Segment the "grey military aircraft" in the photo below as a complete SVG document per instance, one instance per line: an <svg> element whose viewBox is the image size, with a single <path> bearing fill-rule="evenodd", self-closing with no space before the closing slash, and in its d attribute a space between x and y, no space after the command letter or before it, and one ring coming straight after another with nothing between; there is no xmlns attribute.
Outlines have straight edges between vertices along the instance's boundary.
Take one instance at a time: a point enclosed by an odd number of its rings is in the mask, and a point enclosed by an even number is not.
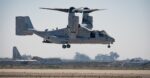
<svg viewBox="0 0 150 78"><path fill-rule="evenodd" d="M70 7L69 9L53 8L41 8L39 9L54 10L63 12L68 13L68 23L66 28L58 29L49 31L48 29L45 29L45 31L41 31L35 30L30 20L29 16L17 16L16 19L16 35L31 35L35 34L43 38L43 43L51 43L62 44L62 48L69 48L72 46L69 44L107 44L108 46L108 48L110 48L110 44L114 44L112 43L115 42L115 39L107 34L104 30L100 31L96 30L92 30L93 26L93 17L88 14L91 13L95 11L102 10L106 10L104 9L90 9L86 7L82 8L78 8ZM79 25L79 16L76 16L76 13L80 13L83 14L82 21L81 25L80 23Z"/></svg>

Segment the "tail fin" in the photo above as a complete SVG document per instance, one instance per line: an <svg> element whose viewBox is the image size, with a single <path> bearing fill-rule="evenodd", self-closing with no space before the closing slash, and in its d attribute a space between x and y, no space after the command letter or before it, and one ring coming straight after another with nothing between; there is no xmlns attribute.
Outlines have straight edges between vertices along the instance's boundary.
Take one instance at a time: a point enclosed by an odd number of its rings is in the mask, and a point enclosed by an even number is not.
<svg viewBox="0 0 150 78"><path fill-rule="evenodd" d="M34 33L31 31L33 28L33 26L31 22L29 17L27 16L17 16L16 19L16 35L31 35Z"/></svg>
<svg viewBox="0 0 150 78"><path fill-rule="evenodd" d="M15 47L13 47L13 58L14 60L19 59L21 59L22 58L17 48Z"/></svg>

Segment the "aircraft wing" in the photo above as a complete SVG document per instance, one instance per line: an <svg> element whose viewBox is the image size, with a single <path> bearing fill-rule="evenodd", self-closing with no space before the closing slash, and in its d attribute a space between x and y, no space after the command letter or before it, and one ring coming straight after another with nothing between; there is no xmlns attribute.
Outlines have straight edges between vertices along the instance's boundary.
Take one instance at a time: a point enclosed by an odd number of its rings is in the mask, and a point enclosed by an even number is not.
<svg viewBox="0 0 150 78"><path fill-rule="evenodd" d="M86 27L82 26L82 28L88 31L92 31L92 30Z"/></svg>

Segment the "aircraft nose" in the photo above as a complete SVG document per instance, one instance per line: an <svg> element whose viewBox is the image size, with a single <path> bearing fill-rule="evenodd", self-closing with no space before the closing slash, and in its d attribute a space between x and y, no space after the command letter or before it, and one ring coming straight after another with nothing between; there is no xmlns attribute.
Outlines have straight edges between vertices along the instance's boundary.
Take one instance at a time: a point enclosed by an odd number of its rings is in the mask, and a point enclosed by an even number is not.
<svg viewBox="0 0 150 78"><path fill-rule="evenodd" d="M108 35L107 41L112 44L116 41L115 40L113 37L109 36Z"/></svg>
<svg viewBox="0 0 150 78"><path fill-rule="evenodd" d="M112 36L110 39L112 44L114 44L112 43L116 41L115 40Z"/></svg>

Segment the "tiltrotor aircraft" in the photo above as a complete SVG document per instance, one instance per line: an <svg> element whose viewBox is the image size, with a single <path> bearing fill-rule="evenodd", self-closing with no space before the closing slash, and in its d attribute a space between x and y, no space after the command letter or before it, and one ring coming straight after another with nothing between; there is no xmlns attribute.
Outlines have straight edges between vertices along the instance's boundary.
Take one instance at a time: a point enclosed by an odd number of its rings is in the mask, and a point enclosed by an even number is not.
<svg viewBox="0 0 150 78"><path fill-rule="evenodd" d="M96 30L92 30L93 26L93 17L88 14L99 10L105 10L103 9L91 9L84 7L86 8L78 8L70 7L69 9L53 8L41 8L39 9L54 10L63 12L68 13L68 23L66 28L58 29L49 31L47 28L45 31L39 31L34 29L29 17L27 16L17 16L16 19L16 35L30 35L35 34L43 38L43 43L51 43L62 44L62 48L69 48L72 46L69 44L107 44L108 46L108 48L110 48L110 44L114 44L112 43L115 42L115 39L107 34L104 30L100 31ZM82 22L83 23L79 24L79 16L74 15L77 13L83 13Z"/></svg>

